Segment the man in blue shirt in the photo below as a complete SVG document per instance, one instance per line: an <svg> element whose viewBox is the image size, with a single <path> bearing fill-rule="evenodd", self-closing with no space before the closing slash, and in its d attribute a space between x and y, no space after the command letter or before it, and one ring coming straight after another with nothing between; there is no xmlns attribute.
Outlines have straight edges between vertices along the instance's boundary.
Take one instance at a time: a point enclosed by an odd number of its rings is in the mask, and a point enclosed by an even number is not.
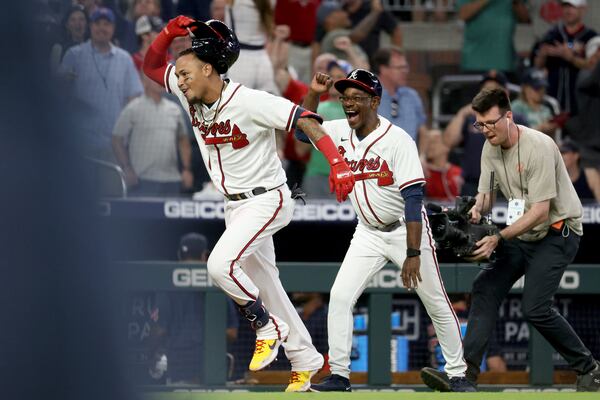
<svg viewBox="0 0 600 400"><path fill-rule="evenodd" d="M378 111L381 115L407 132L418 144L425 137L426 127L426 117L421 99L415 90L407 86L407 77L410 70L406 57L400 49L393 47L386 47L378 50L373 57L373 67L384 89ZM421 145L418 150L422 150Z"/></svg>
<svg viewBox="0 0 600 400"><path fill-rule="evenodd" d="M133 98L139 96L143 91L139 75L135 68L130 55L125 51L111 44L115 28L115 17L113 12L106 8L97 8L90 17L90 40L69 49L63 59L61 67L61 74L70 84L71 93L75 102L74 108L80 111L79 115L84 115L77 123L85 149L86 154L100 159L114 160L111 145L112 131L115 123L124 106Z"/></svg>

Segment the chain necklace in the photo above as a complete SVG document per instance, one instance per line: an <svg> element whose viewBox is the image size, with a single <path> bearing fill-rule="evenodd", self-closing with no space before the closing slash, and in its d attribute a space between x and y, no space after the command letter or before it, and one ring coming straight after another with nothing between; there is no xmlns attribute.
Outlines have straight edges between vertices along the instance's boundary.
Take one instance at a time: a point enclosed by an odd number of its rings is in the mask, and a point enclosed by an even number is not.
<svg viewBox="0 0 600 400"><path fill-rule="evenodd" d="M205 117L203 113L203 105L200 105L199 108L202 120L202 123L203 127L208 128L216 121L218 114L221 101L223 92L225 87L225 83L226 82L222 81L222 86L220 92L219 98L217 102L215 110L212 118L209 123L205 121L207 120Z"/></svg>

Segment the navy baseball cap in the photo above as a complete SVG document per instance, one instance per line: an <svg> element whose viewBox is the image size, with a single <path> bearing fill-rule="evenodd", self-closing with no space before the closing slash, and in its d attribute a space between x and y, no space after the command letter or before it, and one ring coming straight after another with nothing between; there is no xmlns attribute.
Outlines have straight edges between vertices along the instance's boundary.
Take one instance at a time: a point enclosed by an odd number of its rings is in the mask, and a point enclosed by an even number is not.
<svg viewBox="0 0 600 400"><path fill-rule="evenodd" d="M371 72L363 69L356 69L351 71L345 79L341 79L334 83L335 88L337 89L339 93L343 94L348 87L354 87L375 96L381 97L382 93L382 86L377 76Z"/></svg>
<svg viewBox="0 0 600 400"><path fill-rule="evenodd" d="M95 22L101 19L105 19L110 22L113 23L115 22L115 16L113 12L113 11L108 8L102 7L100 7L95 10L90 16L90 20L91 22Z"/></svg>
<svg viewBox="0 0 600 400"><path fill-rule="evenodd" d="M180 239L178 250L178 256L179 260L201 260L205 253L208 248L208 243L207 239L204 235L197 233L192 232L185 235Z"/></svg>
<svg viewBox="0 0 600 400"><path fill-rule="evenodd" d="M544 71L537 69L531 69L527 71L523 77L522 82L523 85L528 85L536 89L544 88L548 86L548 82L545 76Z"/></svg>
<svg viewBox="0 0 600 400"><path fill-rule="evenodd" d="M561 153L571 152L578 153L579 151L579 147L576 143L569 139L566 139L560 144L559 149Z"/></svg>
<svg viewBox="0 0 600 400"><path fill-rule="evenodd" d="M480 86L483 86L484 83L488 81L494 81L501 85L502 87L506 87L508 82L508 80L506 76L503 72L495 70L490 70L484 74L480 82Z"/></svg>

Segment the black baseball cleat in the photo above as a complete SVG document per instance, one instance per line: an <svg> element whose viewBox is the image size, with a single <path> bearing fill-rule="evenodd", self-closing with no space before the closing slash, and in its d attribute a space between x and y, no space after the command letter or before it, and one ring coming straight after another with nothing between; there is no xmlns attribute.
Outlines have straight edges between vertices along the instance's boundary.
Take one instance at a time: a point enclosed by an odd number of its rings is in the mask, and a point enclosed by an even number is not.
<svg viewBox="0 0 600 400"><path fill-rule="evenodd" d="M450 380L450 387L452 392L477 392L476 386L464 377L451 377Z"/></svg>
<svg viewBox="0 0 600 400"><path fill-rule="evenodd" d="M457 377L449 378L446 373L430 367L426 367L421 370L421 378L428 387L434 390L442 392L477 392L475 385L473 384L464 377Z"/></svg>
<svg viewBox="0 0 600 400"><path fill-rule="evenodd" d="M577 375L576 388L577 392L600 392L600 364L596 361L596 367L590 371L584 374Z"/></svg>
<svg viewBox="0 0 600 400"><path fill-rule="evenodd" d="M421 369L421 373L420 375L423 382L430 388L436 391L445 392L451 392L450 380L446 373L433 368L425 367Z"/></svg>
<svg viewBox="0 0 600 400"><path fill-rule="evenodd" d="M310 391L315 392L330 392L334 391L341 392L350 392L352 391L349 379L336 374L332 374L324 379L321 383L311 385Z"/></svg>

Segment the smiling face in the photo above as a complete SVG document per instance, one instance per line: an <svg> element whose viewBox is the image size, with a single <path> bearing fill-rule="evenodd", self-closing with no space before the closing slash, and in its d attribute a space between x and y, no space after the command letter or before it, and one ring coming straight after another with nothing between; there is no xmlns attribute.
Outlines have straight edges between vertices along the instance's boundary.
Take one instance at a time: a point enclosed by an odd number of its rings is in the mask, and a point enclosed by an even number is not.
<svg viewBox="0 0 600 400"><path fill-rule="evenodd" d="M365 135L376 127L377 115L377 109L380 102L380 98L359 89L352 87L347 87L340 99L350 127L360 134Z"/></svg>
<svg viewBox="0 0 600 400"><path fill-rule="evenodd" d="M207 90L209 81L208 78L212 72L212 66L199 60L195 55L190 53L180 56L176 61L176 71L175 73L178 79L178 86L185 96L187 101L191 104L199 103Z"/></svg>
<svg viewBox="0 0 600 400"><path fill-rule="evenodd" d="M83 40L87 26L87 21L84 12L79 10L71 12L66 22L66 28L74 40Z"/></svg>
<svg viewBox="0 0 600 400"><path fill-rule="evenodd" d="M90 29L91 39L94 44L100 45L104 45L108 44L112 40L115 28L113 23L104 18L101 18L96 21L90 24Z"/></svg>

